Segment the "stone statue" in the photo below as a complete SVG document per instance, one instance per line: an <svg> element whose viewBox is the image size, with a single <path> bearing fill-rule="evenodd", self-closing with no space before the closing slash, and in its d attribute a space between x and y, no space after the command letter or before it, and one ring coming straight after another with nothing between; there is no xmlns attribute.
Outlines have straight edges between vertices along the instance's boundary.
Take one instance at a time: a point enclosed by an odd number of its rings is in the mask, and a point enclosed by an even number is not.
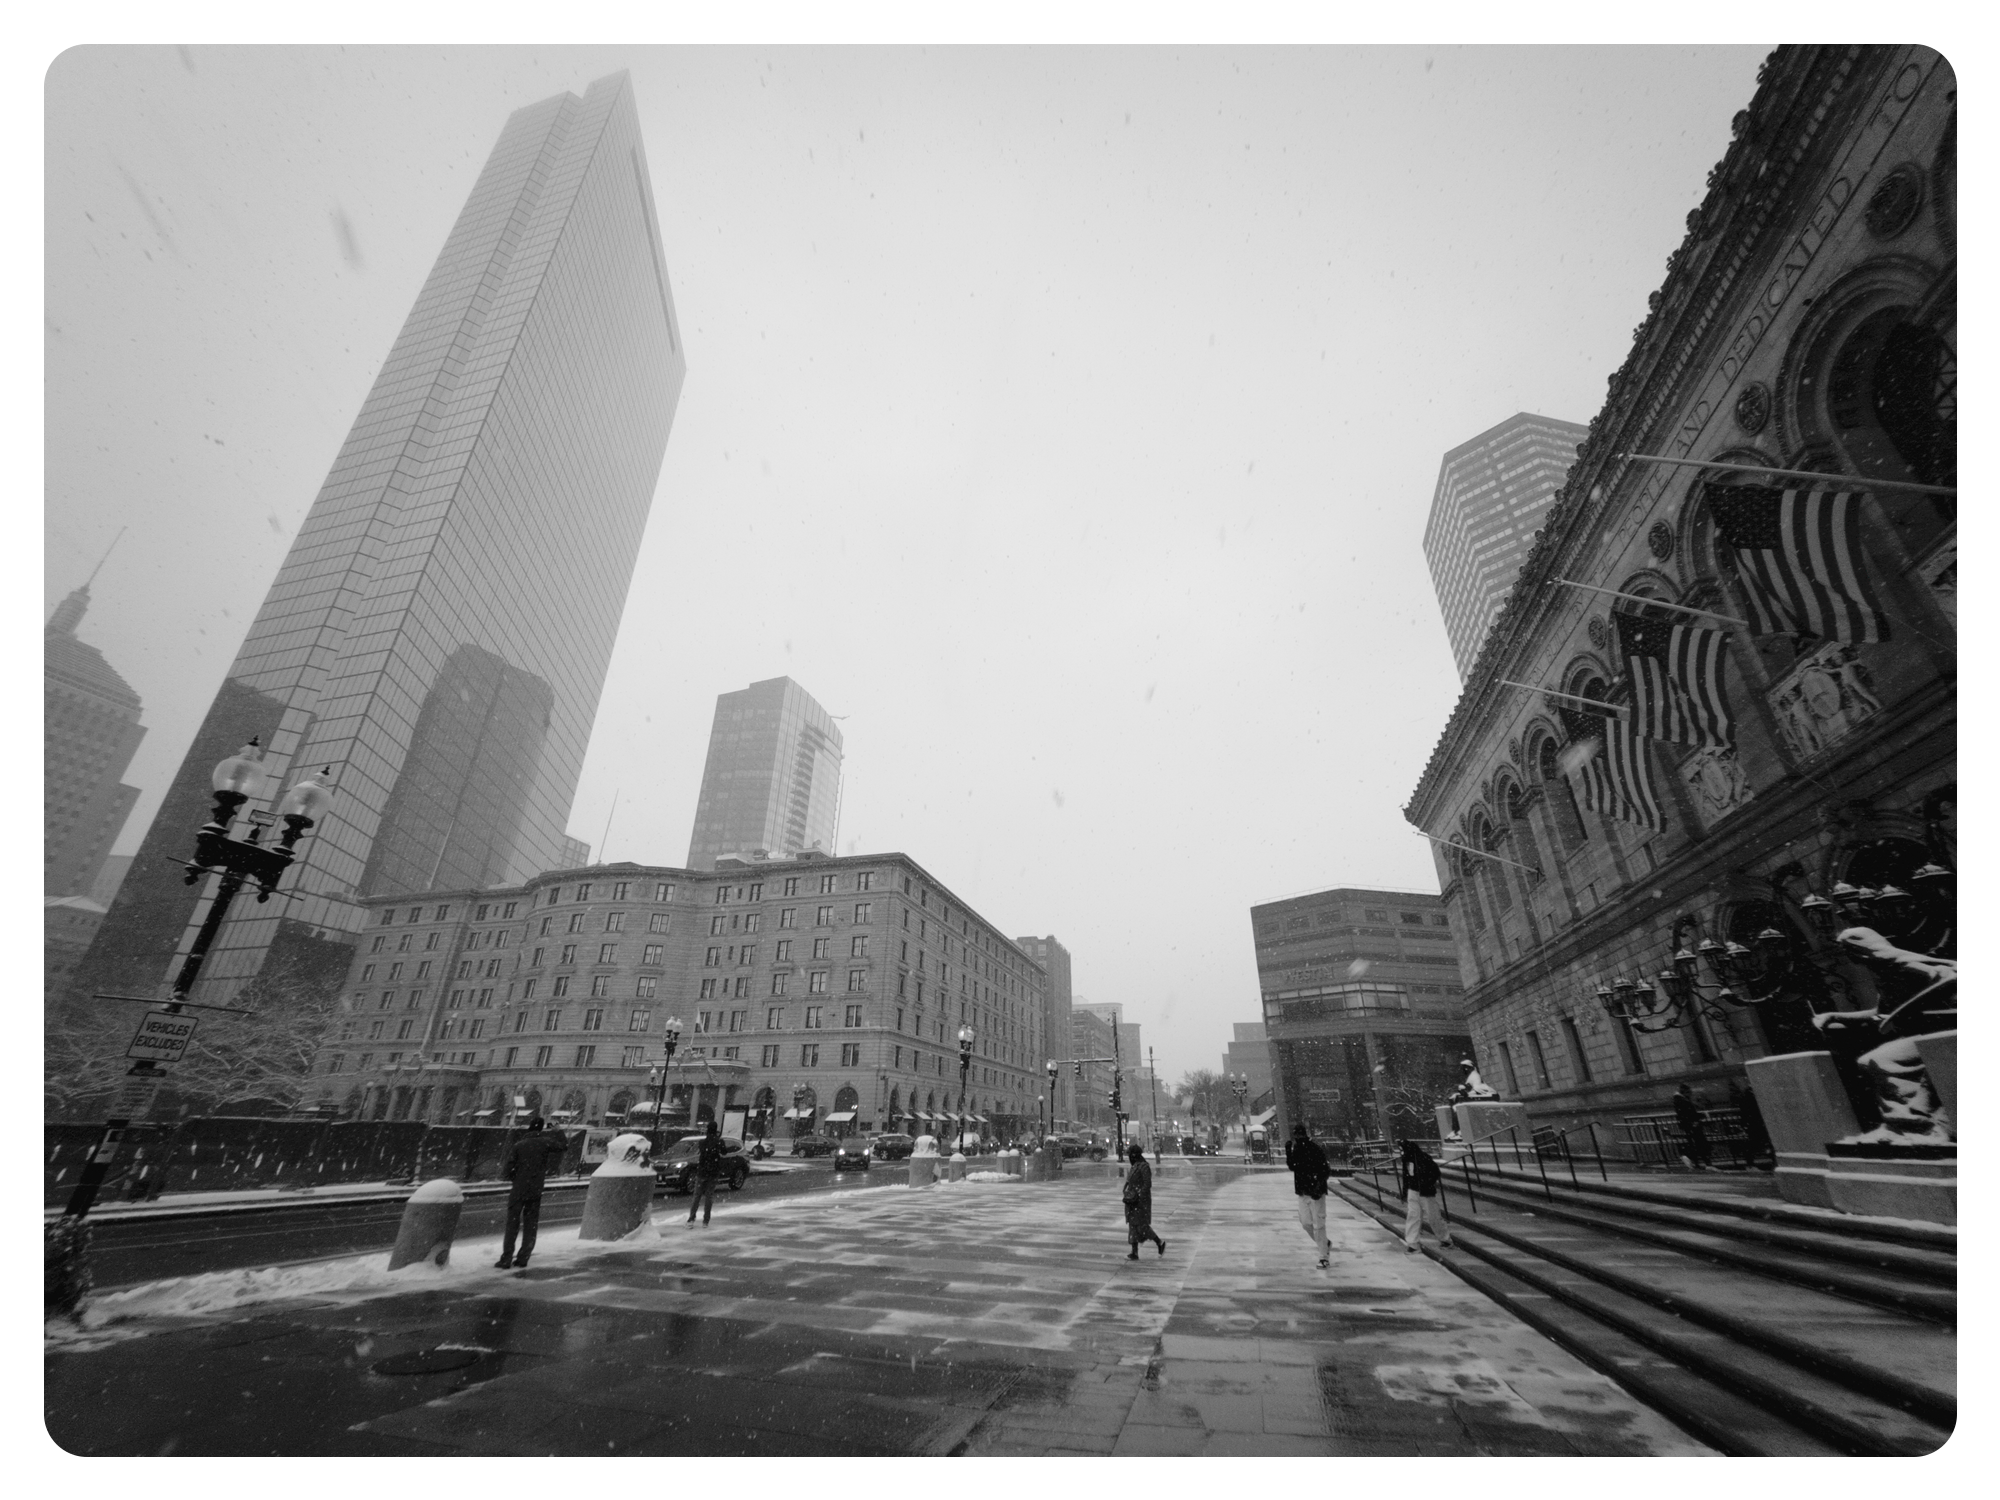
<svg viewBox="0 0 2000 1500"><path fill-rule="evenodd" d="M1455 1105L1470 1100L1489 1100L1498 1098L1497 1091L1485 1084L1471 1058L1465 1058L1460 1061L1461 1079L1448 1096L1448 1103L1451 1107L1451 1132L1453 1139L1461 1135L1461 1125Z"/></svg>
<svg viewBox="0 0 2000 1500"><path fill-rule="evenodd" d="M1854 1139L1866 1143L1900 1142L1947 1145L1955 1139L1913 1039L1953 1026L1955 1019L1956 962L1898 948L1871 928L1845 928L1835 939L1843 951L1873 974L1883 999L1876 1009L1822 1013L1813 1019L1836 1059L1858 1070L1866 1084L1876 1122Z"/></svg>

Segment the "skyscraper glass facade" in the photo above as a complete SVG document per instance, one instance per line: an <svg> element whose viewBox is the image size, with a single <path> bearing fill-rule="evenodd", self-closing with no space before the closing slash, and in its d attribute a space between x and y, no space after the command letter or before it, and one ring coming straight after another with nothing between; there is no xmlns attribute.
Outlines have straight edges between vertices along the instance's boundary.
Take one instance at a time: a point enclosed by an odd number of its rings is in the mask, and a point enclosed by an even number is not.
<svg viewBox="0 0 2000 1500"><path fill-rule="evenodd" d="M205 808L209 766L254 733L270 748L271 798L306 770L331 766L335 797L286 883L297 899L267 906L238 903L204 969L204 989L234 989L288 946L320 968L346 970L345 935L360 925L354 899L443 886L515 882L564 862L567 817L685 371L629 78L621 74L519 110L509 118L240 650L88 959L95 984L154 987L197 912L199 890L181 887L172 860L185 854Z"/></svg>
<svg viewBox="0 0 2000 1500"><path fill-rule="evenodd" d="M1588 433L1582 425L1521 412L1447 453L1442 463L1423 543L1458 672L1464 680L1525 559L1541 518L1575 460L1575 447Z"/></svg>
<svg viewBox="0 0 2000 1500"><path fill-rule="evenodd" d="M789 854L816 848L834 854L838 830L842 744L838 725L797 683L783 677L765 680L718 698L688 860L690 869L713 869L718 855L763 850Z"/></svg>

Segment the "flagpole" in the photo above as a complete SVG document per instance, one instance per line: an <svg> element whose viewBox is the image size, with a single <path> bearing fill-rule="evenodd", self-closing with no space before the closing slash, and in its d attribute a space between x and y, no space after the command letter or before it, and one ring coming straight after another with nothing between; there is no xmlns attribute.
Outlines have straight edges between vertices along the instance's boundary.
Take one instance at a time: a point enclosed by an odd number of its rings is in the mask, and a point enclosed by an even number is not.
<svg viewBox="0 0 2000 1500"><path fill-rule="evenodd" d="M1431 835L1419 829L1412 829L1433 842L1472 854L1483 859L1490 859L1538 874L1533 867L1506 858L1490 852L1477 850L1450 840Z"/></svg>
<svg viewBox="0 0 2000 1500"><path fill-rule="evenodd" d="M1551 689L1505 679L1495 678L1498 683L1533 692L1541 692L1553 697L1587 705L1608 715L1626 718L1625 706L1586 698Z"/></svg>
<svg viewBox="0 0 2000 1500"><path fill-rule="evenodd" d="M1661 608L1724 621L1747 629L1749 623L1742 619L1717 612L1599 587L1559 577L1554 582L1582 589Z"/></svg>
<svg viewBox="0 0 2000 1500"><path fill-rule="evenodd" d="M1865 478L1858 476L1774 468L1725 460L1689 460L1637 453L1611 454L1613 460L1648 462L1680 467L1737 469L1780 477L1827 481L1845 488L1855 489L1888 488L1955 496L1957 488L1915 482Z"/></svg>

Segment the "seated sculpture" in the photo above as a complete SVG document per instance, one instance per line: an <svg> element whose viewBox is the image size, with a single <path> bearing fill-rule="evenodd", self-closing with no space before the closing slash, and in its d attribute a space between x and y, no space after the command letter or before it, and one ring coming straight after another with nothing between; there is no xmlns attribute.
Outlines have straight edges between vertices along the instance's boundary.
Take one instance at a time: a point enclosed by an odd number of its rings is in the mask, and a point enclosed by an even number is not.
<svg viewBox="0 0 2000 1500"><path fill-rule="evenodd" d="M1845 953L1871 972L1883 999L1875 1009L1821 1013L1813 1018L1836 1061L1860 1073L1863 1132L1851 1139L1865 1143L1949 1144L1955 1137L1923 1064L1914 1039L1955 1025L1956 962L1897 948L1871 928L1845 929L1835 938Z"/></svg>

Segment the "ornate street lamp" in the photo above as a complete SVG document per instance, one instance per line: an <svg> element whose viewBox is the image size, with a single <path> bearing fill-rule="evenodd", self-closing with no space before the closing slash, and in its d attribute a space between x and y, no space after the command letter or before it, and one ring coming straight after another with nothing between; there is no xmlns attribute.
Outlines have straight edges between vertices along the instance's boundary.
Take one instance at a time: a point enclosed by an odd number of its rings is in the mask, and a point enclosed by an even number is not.
<svg viewBox="0 0 2000 1500"><path fill-rule="evenodd" d="M1058 1131L1057 1112L1057 1085L1060 1073L1060 1065L1055 1059L1047 1060L1046 1067L1049 1084L1049 1098L1048 1125L1045 1135L1053 1135Z"/></svg>
<svg viewBox="0 0 2000 1500"><path fill-rule="evenodd" d="M957 1035L960 1063L960 1105L958 1126L959 1140L953 1144L956 1151L961 1144L967 1118L966 1099L967 1082L972 1059L972 1052L976 1036L971 1026L962 1026Z"/></svg>

